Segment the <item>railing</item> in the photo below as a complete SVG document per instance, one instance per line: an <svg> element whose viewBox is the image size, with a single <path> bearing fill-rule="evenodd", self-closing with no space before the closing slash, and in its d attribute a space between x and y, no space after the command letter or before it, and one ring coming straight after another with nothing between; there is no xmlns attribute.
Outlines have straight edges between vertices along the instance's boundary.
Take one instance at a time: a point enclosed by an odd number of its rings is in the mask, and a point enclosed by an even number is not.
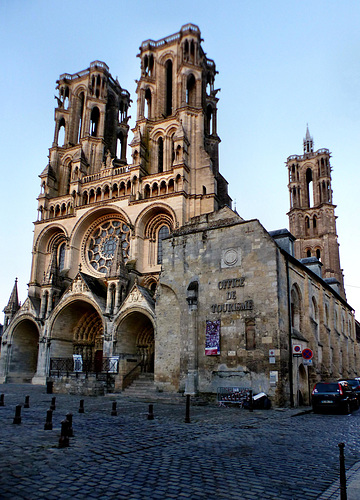
<svg viewBox="0 0 360 500"><path fill-rule="evenodd" d="M129 172L129 168L128 166L125 166L121 167L116 167L115 169L109 168L110 169L105 169L97 173L93 174L87 176L82 179L82 183L84 184L98 180L109 177L123 174Z"/></svg>
<svg viewBox="0 0 360 500"><path fill-rule="evenodd" d="M141 361L136 364L128 373L123 376L122 389L124 389L130 385L137 377L143 370L144 364L142 359Z"/></svg>
<svg viewBox="0 0 360 500"><path fill-rule="evenodd" d="M63 375L69 376L70 373L83 373L87 374L92 373L98 374L103 373L118 373L119 368L118 357L103 357L102 359L96 360L89 360L85 359L78 363L74 366L74 358L50 358L50 376L55 376L59 377Z"/></svg>
<svg viewBox="0 0 360 500"><path fill-rule="evenodd" d="M145 40L147 41L142 42L141 47L142 50L146 49L147 45L153 48L159 47L172 42L175 41L180 38L182 32L189 31L191 31L195 33L200 33L199 27L191 23L189 23L181 27L180 33L176 33L168 36L157 41L155 41L151 39Z"/></svg>

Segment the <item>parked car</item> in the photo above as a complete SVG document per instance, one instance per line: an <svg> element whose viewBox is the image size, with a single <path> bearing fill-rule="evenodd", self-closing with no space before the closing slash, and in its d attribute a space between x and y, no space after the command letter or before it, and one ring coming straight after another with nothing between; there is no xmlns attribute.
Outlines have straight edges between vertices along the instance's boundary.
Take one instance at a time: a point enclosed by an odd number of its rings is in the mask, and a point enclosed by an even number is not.
<svg viewBox="0 0 360 500"><path fill-rule="evenodd" d="M347 414L359 408L359 404L356 393L352 389L350 385L345 381L339 382L322 382L316 383L312 392L312 408L315 413L322 410L331 409L339 410Z"/></svg>
<svg viewBox="0 0 360 500"><path fill-rule="evenodd" d="M360 404L360 383L359 379L341 379L343 380L339 380L339 382L343 382L344 381L348 383L356 394L359 402Z"/></svg>

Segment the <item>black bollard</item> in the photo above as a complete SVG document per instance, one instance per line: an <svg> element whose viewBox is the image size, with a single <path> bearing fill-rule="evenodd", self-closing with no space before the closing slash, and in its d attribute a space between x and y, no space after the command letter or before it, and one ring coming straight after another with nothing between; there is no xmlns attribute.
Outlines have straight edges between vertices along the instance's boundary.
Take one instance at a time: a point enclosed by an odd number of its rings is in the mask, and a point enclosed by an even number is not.
<svg viewBox="0 0 360 500"><path fill-rule="evenodd" d="M29 395L25 396L24 408L30 408L29 400L29 396L27 396Z"/></svg>
<svg viewBox="0 0 360 500"><path fill-rule="evenodd" d="M52 397L52 400L50 406L50 410L55 411L56 407L56 397Z"/></svg>
<svg viewBox="0 0 360 500"><path fill-rule="evenodd" d="M249 393L249 411L252 412L253 412L253 401L252 390L250 390Z"/></svg>
<svg viewBox="0 0 360 500"><path fill-rule="evenodd" d="M69 447L69 442L68 429L69 423L66 419L61 422L61 434L59 440L59 448Z"/></svg>
<svg viewBox="0 0 360 500"><path fill-rule="evenodd" d="M21 424L21 405L17 405L15 409L15 415L13 420L13 424Z"/></svg>
<svg viewBox="0 0 360 500"><path fill-rule="evenodd" d="M46 421L44 426L44 430L51 430L53 429L52 418L52 411L50 408L47 412Z"/></svg>
<svg viewBox="0 0 360 500"><path fill-rule="evenodd" d="M149 404L149 411L147 417L148 420L153 420L154 418L153 408L153 404Z"/></svg>
<svg viewBox="0 0 360 500"><path fill-rule="evenodd" d="M112 406L111 416L117 416L117 404L118 403L114 402L113 401Z"/></svg>
<svg viewBox="0 0 360 500"><path fill-rule="evenodd" d="M80 413L84 413L84 400L82 400L84 399L80 400L80 404L78 412Z"/></svg>
<svg viewBox="0 0 360 500"><path fill-rule="evenodd" d="M345 461L344 454L344 450L345 444L343 443L339 443L338 445L340 452L340 500L347 500L346 483Z"/></svg>
<svg viewBox="0 0 360 500"><path fill-rule="evenodd" d="M0 397L0 406L5 406L4 399L4 394L1 394Z"/></svg>
<svg viewBox="0 0 360 500"><path fill-rule="evenodd" d="M66 415L66 419L68 422L68 436L70 437L74 437L73 429L72 425L72 421L73 417L72 413L67 413Z"/></svg>
<svg viewBox="0 0 360 500"><path fill-rule="evenodd" d="M186 395L186 413L184 422L186 423L190 423L190 395Z"/></svg>

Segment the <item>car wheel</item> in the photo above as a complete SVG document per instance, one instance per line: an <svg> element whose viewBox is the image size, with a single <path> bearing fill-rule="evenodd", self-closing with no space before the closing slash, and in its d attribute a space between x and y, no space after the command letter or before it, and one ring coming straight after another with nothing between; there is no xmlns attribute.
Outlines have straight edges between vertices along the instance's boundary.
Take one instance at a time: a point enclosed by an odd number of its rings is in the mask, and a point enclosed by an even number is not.
<svg viewBox="0 0 360 500"><path fill-rule="evenodd" d="M347 401L344 407L344 414L349 414L351 413L351 409L349 401L348 403Z"/></svg>
<svg viewBox="0 0 360 500"><path fill-rule="evenodd" d="M314 413L319 413L319 409L315 406L313 406L313 409L312 407Z"/></svg>

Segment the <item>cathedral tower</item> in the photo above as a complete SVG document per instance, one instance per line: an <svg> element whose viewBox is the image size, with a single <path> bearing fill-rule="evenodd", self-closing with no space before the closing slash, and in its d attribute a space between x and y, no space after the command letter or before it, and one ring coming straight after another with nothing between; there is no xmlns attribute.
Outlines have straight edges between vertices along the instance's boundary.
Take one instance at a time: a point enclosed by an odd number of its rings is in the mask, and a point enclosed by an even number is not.
<svg viewBox="0 0 360 500"><path fill-rule="evenodd" d="M328 149L320 149L314 152L314 143L307 126L306 135L303 141L303 155L293 155L287 158L287 165L289 177L290 210L288 214L289 218L290 232L296 237L295 246L295 256L299 259L315 257L323 263L322 274L325 279L335 278L339 283L340 294L345 298L345 294L342 269L340 268L339 245L337 240L335 206L333 202L331 183L331 172L330 159L331 155Z"/></svg>

